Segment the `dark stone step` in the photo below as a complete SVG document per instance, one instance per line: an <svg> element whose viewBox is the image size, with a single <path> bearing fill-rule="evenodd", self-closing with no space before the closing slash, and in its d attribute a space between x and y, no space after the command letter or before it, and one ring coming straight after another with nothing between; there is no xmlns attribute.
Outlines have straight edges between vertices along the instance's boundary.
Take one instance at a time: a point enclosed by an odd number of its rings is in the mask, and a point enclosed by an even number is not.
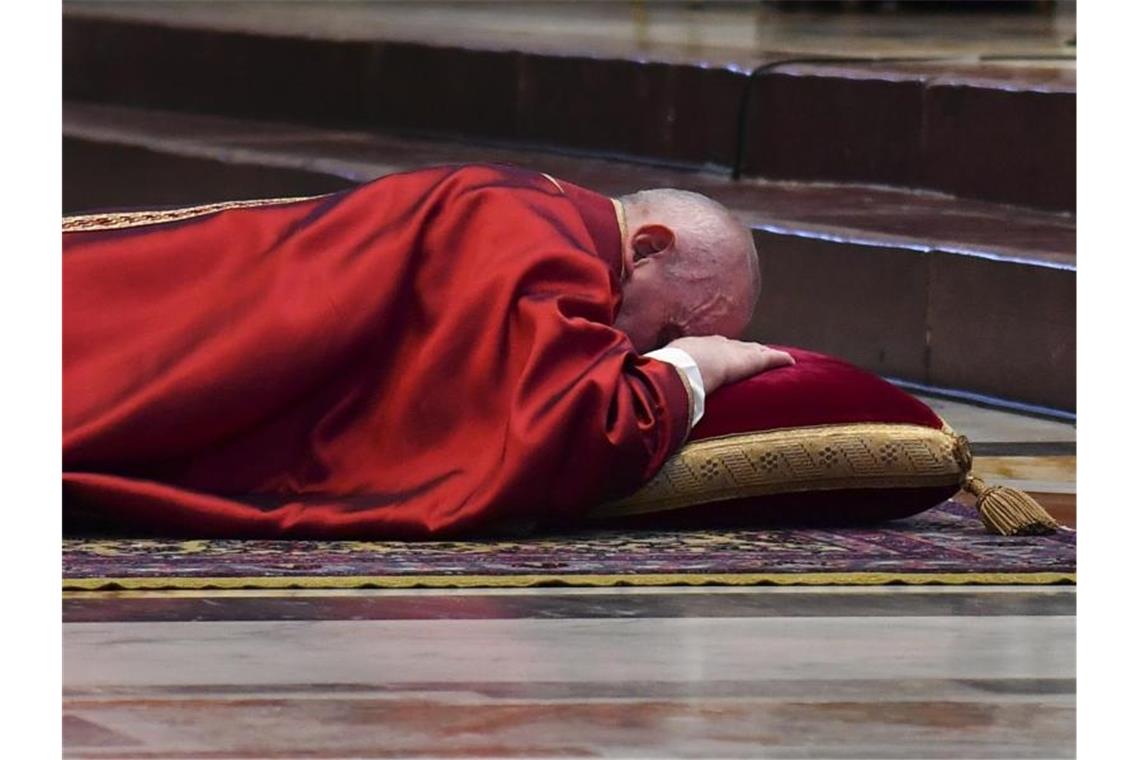
<svg viewBox="0 0 1140 760"><path fill-rule="evenodd" d="M251 118L274 119L319 126L391 129L557 145L593 152L616 153L687 163L732 166L736 158L741 104L748 84L748 69L586 56L555 56L514 51L440 47L415 42L339 40L271 36L204 28L179 28L96 18L65 16L63 31L63 87L65 99Z"/></svg>
<svg viewBox="0 0 1140 760"><path fill-rule="evenodd" d="M779 65L757 72L752 79L740 171L776 179L857 182L928 188L963 196L1057 210L1076 210L1076 69L1061 65L1043 66L848 63Z"/></svg>
<svg viewBox="0 0 1140 760"><path fill-rule="evenodd" d="M653 27L609 6L598 12L627 35L608 35L564 7L503 5L500 11L444 7L427 14L414 6L272 5L254 3L134 4L68 4L63 21L63 86L65 99L349 128L397 130L462 139L490 139L645 159L666 164L713 165L764 178L899 185L1054 210L1075 208L1075 79L1071 60L1037 60L1032 68L994 60L980 65L947 62L963 55L1067 55L1060 44L1032 18L998 24L950 22L941 35L898 19L869 21L857 28L835 29L822 17L815 36L769 12L746 9L664 18L679 40L653 42ZM757 24L752 35L741 36L734 24ZM872 62L891 56L914 60L908 64ZM907 44L891 36L902 29L911 36ZM850 62L851 49L861 49L860 61Z"/></svg>
<svg viewBox="0 0 1140 760"><path fill-rule="evenodd" d="M330 181L359 182L396 171L442 163L492 161L528 166L614 196L652 186L674 186L706 193L731 207L754 230L765 276L764 292L750 337L832 352L878 373L935 386L962 389L1065 410L1075 409L1075 223L1071 216L927 193L868 186L732 180L726 173L672 169L530 150L450 142L80 104L64 104L64 133L76 151L101 152L114 171L65 163L65 187L75 186L72 197L92 199L103 191L114 205L166 202L205 202L242 193L233 164L263 168L267 177L250 180L248 197L262 196L269 179L281 182L273 196L323 192ZM165 155L213 166L220 183L216 195L202 179L188 185L162 166ZM125 188L107 179L132 175L134 186Z"/></svg>
<svg viewBox="0 0 1140 760"><path fill-rule="evenodd" d="M255 164L206 160L122 144L73 139L64 137L62 157L65 174L63 189L63 206L65 214L96 209L102 210L191 205L198 203L277 196L283 188L297 188L300 195L319 194L345 189L357 183L331 175L284 167L280 168Z"/></svg>

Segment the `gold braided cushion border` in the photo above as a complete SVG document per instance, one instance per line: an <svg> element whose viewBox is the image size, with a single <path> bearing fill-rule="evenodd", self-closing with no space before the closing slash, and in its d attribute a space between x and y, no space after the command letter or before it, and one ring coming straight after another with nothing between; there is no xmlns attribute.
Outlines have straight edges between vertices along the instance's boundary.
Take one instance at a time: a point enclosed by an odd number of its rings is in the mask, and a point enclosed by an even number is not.
<svg viewBox="0 0 1140 760"><path fill-rule="evenodd" d="M64 217L62 221L62 232L72 232L117 229L173 222L231 209L246 208L311 200L323 196L317 195L219 202L171 209L144 211L132 211L86 214Z"/></svg>
<svg viewBox="0 0 1140 760"><path fill-rule="evenodd" d="M854 423L752 432L690 442L671 458L651 481L629 497L601 505L588 514L595 518L626 516L674 510L701 504L788 493L850 489L943 487L963 483L971 467L967 440L945 425L941 430L918 425L886 423Z"/></svg>

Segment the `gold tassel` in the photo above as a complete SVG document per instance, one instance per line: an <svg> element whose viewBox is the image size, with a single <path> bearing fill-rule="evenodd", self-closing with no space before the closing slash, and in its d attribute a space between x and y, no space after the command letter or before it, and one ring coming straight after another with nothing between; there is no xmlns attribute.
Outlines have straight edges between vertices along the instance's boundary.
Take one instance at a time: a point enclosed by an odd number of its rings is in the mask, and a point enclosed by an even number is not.
<svg viewBox="0 0 1140 760"><path fill-rule="evenodd" d="M973 476L968 476L963 488L976 497L976 507L984 524L989 532L1005 536L1018 535L1037 535L1053 533L1060 527L1055 519L1029 495L1021 490L1001 485L992 487L987 486L982 480Z"/></svg>

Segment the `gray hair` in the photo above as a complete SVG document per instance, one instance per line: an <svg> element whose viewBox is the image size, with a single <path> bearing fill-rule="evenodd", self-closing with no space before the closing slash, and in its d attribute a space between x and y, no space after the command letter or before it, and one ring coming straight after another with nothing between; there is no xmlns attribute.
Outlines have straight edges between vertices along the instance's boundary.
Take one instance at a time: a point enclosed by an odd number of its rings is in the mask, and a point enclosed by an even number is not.
<svg viewBox="0 0 1140 760"><path fill-rule="evenodd" d="M744 241L749 252L748 261L751 294L758 295L760 288L760 272L757 252L751 232L722 204L700 193L671 188L656 188L639 191L617 198L624 207L648 218L659 214L674 226L682 219L678 235L685 237L684 243L687 249L696 254L688 263L687 277L693 277L692 265L696 265L703 276L715 277L723 261L725 249L733 250Z"/></svg>

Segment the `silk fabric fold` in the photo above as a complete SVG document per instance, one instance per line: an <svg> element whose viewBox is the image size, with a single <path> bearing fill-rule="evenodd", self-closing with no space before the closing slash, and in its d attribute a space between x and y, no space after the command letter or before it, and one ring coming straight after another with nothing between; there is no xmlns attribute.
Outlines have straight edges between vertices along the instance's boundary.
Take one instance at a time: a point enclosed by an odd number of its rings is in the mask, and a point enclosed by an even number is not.
<svg viewBox="0 0 1140 760"><path fill-rule="evenodd" d="M459 535L508 523L571 523L595 502L631 493L654 474L686 438L687 393L673 366L639 356L613 322L620 304L620 226L610 199L536 173L499 166L445 167L394 175L330 196L222 210L142 225L111 214L64 234L64 525L97 524L129 531L208 537L416 538Z"/></svg>

